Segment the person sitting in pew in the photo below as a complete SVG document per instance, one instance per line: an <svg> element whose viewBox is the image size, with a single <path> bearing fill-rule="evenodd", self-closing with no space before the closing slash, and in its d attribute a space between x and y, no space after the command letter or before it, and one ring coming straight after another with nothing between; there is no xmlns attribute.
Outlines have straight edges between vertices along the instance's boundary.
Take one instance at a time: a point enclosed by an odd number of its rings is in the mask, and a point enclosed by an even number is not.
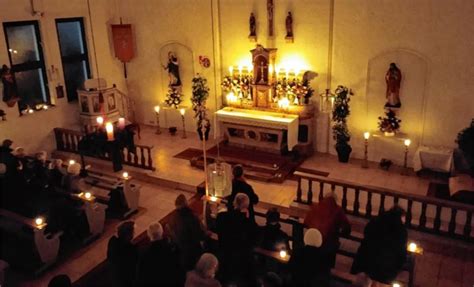
<svg viewBox="0 0 474 287"><path fill-rule="evenodd" d="M157 284L156 280L159 278L160 286L182 286L184 282L184 273L180 265L179 257L176 251L170 243L163 236L163 227L158 221L157 223L153 223L148 227L147 234L151 243L142 253L138 261L136 281L135 286L137 287L156 286Z"/></svg>
<svg viewBox="0 0 474 287"><path fill-rule="evenodd" d="M371 219L364 229L364 237L359 247L351 269L351 274L359 274L359 277L369 277L362 280L367 281L367 286L371 286L372 281L379 282L385 284L391 284L401 270L406 260L407 252L406 248L407 244L407 231L402 219L406 212L399 206L394 207L375 218Z"/></svg>
<svg viewBox="0 0 474 287"><path fill-rule="evenodd" d="M311 227L306 232L304 236L304 247L294 250L289 262L289 267L292 278L293 286L308 287L328 287L329 285L331 268L330 255L322 246L323 244L323 237L320 231Z"/></svg>
<svg viewBox="0 0 474 287"><path fill-rule="evenodd" d="M85 185L82 178L80 177L81 165L78 163L73 163L68 166L67 170L67 174L63 177L61 186L66 192L70 193L74 193L78 194L79 193L83 190Z"/></svg>
<svg viewBox="0 0 474 287"><path fill-rule="evenodd" d="M117 235L110 238L107 251L107 260L109 264L113 280L112 286L123 287L132 287L135 279L136 262L137 264L138 252L137 247L131 242L134 236L134 229L135 223L132 221L126 221L117 226Z"/></svg>
<svg viewBox="0 0 474 287"><path fill-rule="evenodd" d="M261 227L261 237L262 235L261 247L267 250L278 251L283 250L290 251L289 236L285 232L281 230L281 226L279 222L280 218L280 214L276 208L272 208L267 211L266 216L266 225L263 227Z"/></svg>
<svg viewBox="0 0 474 287"><path fill-rule="evenodd" d="M46 151L42 151L35 154L35 159L32 164L32 170L33 176L31 181L32 185L43 189L48 187L49 179L49 171L47 161L47 153Z"/></svg>
<svg viewBox="0 0 474 287"><path fill-rule="evenodd" d="M196 265L194 270L188 272L186 278L185 287L220 287L222 286L219 281L214 278L217 271L219 262L217 258L213 254L209 253L204 253L200 258Z"/></svg>
<svg viewBox="0 0 474 287"><path fill-rule="evenodd" d="M350 223L341 207L337 205L335 193L331 193L326 196L320 201L317 203L313 203L310 210L306 215L303 223L309 228L314 228L320 231L324 241L322 248L326 249L331 255L330 261L331 267L335 267L336 254L340 244L339 239L339 235L349 235L351 231L351 227Z"/></svg>
<svg viewBox="0 0 474 287"><path fill-rule="evenodd" d="M64 170L62 166L63 162L61 159L55 159L50 162L49 168L50 170L49 185L55 188L60 188L62 185L62 181L65 174Z"/></svg>

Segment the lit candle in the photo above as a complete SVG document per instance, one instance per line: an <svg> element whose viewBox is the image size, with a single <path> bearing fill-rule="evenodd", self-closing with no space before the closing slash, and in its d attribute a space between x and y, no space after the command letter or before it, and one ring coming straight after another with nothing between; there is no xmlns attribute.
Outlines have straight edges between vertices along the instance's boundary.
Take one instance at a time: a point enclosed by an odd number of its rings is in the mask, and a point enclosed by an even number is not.
<svg viewBox="0 0 474 287"><path fill-rule="evenodd" d="M71 159L70 161L69 159L69 165L71 165L75 164L75 160Z"/></svg>
<svg viewBox="0 0 474 287"><path fill-rule="evenodd" d="M128 172L123 172L122 174L123 178L127 180L129 177L129 176Z"/></svg>
<svg viewBox="0 0 474 287"><path fill-rule="evenodd" d="M239 76L243 75L242 74L242 65L239 65L238 68Z"/></svg>
<svg viewBox="0 0 474 287"><path fill-rule="evenodd" d="M235 96L233 92L229 92L226 97L228 103L232 103L235 102Z"/></svg>
<svg viewBox="0 0 474 287"><path fill-rule="evenodd" d="M155 113L159 114L160 112L160 106L158 105L157 104L154 108Z"/></svg>
<svg viewBox="0 0 474 287"><path fill-rule="evenodd" d="M230 76L233 76L233 66L229 66L229 72Z"/></svg>
<svg viewBox="0 0 474 287"><path fill-rule="evenodd" d="M407 250L411 252L416 252L417 250L417 244L413 242L409 243Z"/></svg>
<svg viewBox="0 0 474 287"><path fill-rule="evenodd" d="M35 218L35 223L37 227L42 227L40 226L44 224L44 219L42 217L39 217Z"/></svg>
<svg viewBox="0 0 474 287"><path fill-rule="evenodd" d="M28 111L28 113L32 114L34 111L34 110L30 108Z"/></svg>
<svg viewBox="0 0 474 287"><path fill-rule="evenodd" d="M405 139L404 144L407 148L411 143L411 140L409 139Z"/></svg>
<svg viewBox="0 0 474 287"><path fill-rule="evenodd" d="M91 200L92 194L89 192L85 192L84 195L85 199L89 200L90 198Z"/></svg>
<svg viewBox="0 0 474 287"><path fill-rule="evenodd" d="M96 118L96 121L98 125L102 125L104 121L104 118L100 116Z"/></svg>
<svg viewBox="0 0 474 287"><path fill-rule="evenodd" d="M112 123L108 122L106 125L107 140L112 141L114 140L114 132Z"/></svg>
<svg viewBox="0 0 474 287"><path fill-rule="evenodd" d="M43 105L42 109L43 107L43 110L48 110L48 106L47 105Z"/></svg>
<svg viewBox="0 0 474 287"><path fill-rule="evenodd" d="M367 140L369 139L370 135L370 133L368 132L364 132L364 139Z"/></svg>
<svg viewBox="0 0 474 287"><path fill-rule="evenodd" d="M213 196L211 196L210 199L212 202L216 202L217 201L217 197Z"/></svg>
<svg viewBox="0 0 474 287"><path fill-rule="evenodd" d="M284 98L282 99L281 100L281 107L285 109L288 109L290 102L289 104L289 100L288 98Z"/></svg>
<svg viewBox="0 0 474 287"><path fill-rule="evenodd" d="M181 116L184 117L185 113L185 109L183 108L181 108L180 111Z"/></svg>
<svg viewBox="0 0 474 287"><path fill-rule="evenodd" d="M287 252L285 250L281 250L279 253L279 254L281 258L285 258L287 256Z"/></svg>
<svg viewBox="0 0 474 287"><path fill-rule="evenodd" d="M392 284L392 287L401 287L400 283L399 283L396 282Z"/></svg>
<svg viewBox="0 0 474 287"><path fill-rule="evenodd" d="M118 126L120 129L124 129L125 127L125 118L122 117L118 119Z"/></svg>

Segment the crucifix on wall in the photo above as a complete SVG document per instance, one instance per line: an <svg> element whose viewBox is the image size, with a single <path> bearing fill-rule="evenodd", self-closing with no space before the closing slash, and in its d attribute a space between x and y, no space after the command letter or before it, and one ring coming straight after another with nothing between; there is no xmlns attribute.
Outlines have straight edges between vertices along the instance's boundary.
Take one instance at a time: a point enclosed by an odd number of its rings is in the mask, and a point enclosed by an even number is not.
<svg viewBox="0 0 474 287"><path fill-rule="evenodd" d="M267 5L268 23L268 33L269 37L273 37L273 16L273 11L274 5L273 0L267 0Z"/></svg>

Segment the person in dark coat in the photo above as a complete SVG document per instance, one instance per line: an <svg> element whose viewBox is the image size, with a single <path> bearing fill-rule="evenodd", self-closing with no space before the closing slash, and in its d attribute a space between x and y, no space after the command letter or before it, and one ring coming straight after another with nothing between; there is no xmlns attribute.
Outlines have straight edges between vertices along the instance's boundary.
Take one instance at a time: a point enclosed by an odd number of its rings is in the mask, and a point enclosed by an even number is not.
<svg viewBox="0 0 474 287"><path fill-rule="evenodd" d="M255 223L249 219L249 199L246 194L240 193L235 196L232 210L219 213L216 220L216 229L218 236L218 241L219 257L222 264L220 277L228 283L237 283L238 286L252 286L255 281L253 253L253 248L256 242L256 235L257 227Z"/></svg>
<svg viewBox="0 0 474 287"><path fill-rule="evenodd" d="M407 230L403 223L402 218L405 212L402 208L396 206L386 212L371 220L366 226L364 232L364 236L352 265L351 273L355 274L364 273L372 280L386 284L390 284L397 276L406 260L407 252L406 248L407 244Z"/></svg>
<svg viewBox="0 0 474 287"><path fill-rule="evenodd" d="M107 260L110 267L112 278L113 286L126 287L133 286L138 255L137 247L131 242L134 235L134 221L126 221L119 225L117 229L117 236L111 237L108 243L107 256Z"/></svg>
<svg viewBox="0 0 474 287"><path fill-rule="evenodd" d="M191 270L195 265L202 253L202 243L205 239L206 234L203 225L199 219L188 206L187 200L183 194L180 194L175 201L176 210L171 216L167 227L172 241L174 243L178 246L181 259L181 263L185 270Z"/></svg>
<svg viewBox="0 0 474 287"><path fill-rule="evenodd" d="M281 230L281 226L279 223L280 218L280 214L276 208L272 208L267 211L266 216L266 225L261 228L261 237L262 235L261 247L267 250L278 251L282 250L282 249L287 251L290 250L289 241L289 236L285 232Z"/></svg>
<svg viewBox="0 0 474 287"><path fill-rule="evenodd" d="M182 286L184 282L184 273L180 265L178 254L167 240L163 238L163 229L161 224L157 222L150 225L147 231L148 237L151 243L142 253L138 261L136 281L135 287L158 286Z"/></svg>
<svg viewBox="0 0 474 287"><path fill-rule="evenodd" d="M60 188L62 184L62 180L65 175L65 172L62 166L63 162L61 159L56 159L51 161L49 168L50 170L49 185L55 188Z"/></svg>
<svg viewBox="0 0 474 287"><path fill-rule="evenodd" d="M311 228L306 231L304 238L304 247L294 250L289 262L289 267L292 278L292 286L309 287L325 287L329 286L331 266L329 258L330 254L323 248L321 248L323 241L322 234L317 229Z"/></svg>
<svg viewBox="0 0 474 287"><path fill-rule="evenodd" d="M244 171L242 165L238 164L233 167L232 194L227 198L228 202L228 206L227 206L229 210L233 208L232 204L233 204L235 196L239 193L246 194L250 200L248 209L249 211L249 219L255 222L254 205L259 202L259 197L254 191L251 185L247 183L244 177Z"/></svg>

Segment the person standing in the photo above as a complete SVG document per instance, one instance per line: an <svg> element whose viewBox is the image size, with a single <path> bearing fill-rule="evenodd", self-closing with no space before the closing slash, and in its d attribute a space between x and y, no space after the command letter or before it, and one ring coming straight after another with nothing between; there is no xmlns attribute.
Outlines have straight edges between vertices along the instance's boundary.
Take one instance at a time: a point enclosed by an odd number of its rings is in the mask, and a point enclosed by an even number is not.
<svg viewBox="0 0 474 287"><path fill-rule="evenodd" d="M242 193L248 196L249 200L249 204L248 208L249 214L249 219L255 223L254 207L259 201L259 197L254 191L251 185L247 183L244 177L244 171L242 165L239 164L234 166L232 171L233 175L232 186L232 190L231 195L227 197L228 202L227 206L230 211L233 207L233 204L235 197L238 193Z"/></svg>
<svg viewBox="0 0 474 287"><path fill-rule="evenodd" d="M111 269L113 286L124 287L131 287L134 283L136 266L138 255L138 251L136 246L132 242L134 235L134 221L126 221L117 226L117 235L110 238L107 251L107 260Z"/></svg>

